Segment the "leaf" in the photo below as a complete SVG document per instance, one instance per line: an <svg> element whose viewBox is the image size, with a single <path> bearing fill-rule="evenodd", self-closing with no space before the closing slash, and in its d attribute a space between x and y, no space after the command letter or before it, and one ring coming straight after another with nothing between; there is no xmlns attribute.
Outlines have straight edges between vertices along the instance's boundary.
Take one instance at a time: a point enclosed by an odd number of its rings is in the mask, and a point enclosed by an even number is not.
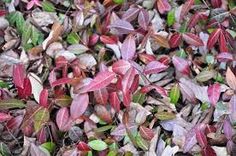
<svg viewBox="0 0 236 156"><path fill-rule="evenodd" d="M216 71L214 70L205 70L201 72L194 78L198 81L201 82L205 82L215 77L216 75Z"/></svg>
<svg viewBox="0 0 236 156"><path fill-rule="evenodd" d="M147 11L145 9L141 9L138 16L138 22L141 27L145 30L149 29L148 28L149 22L149 15Z"/></svg>
<svg viewBox="0 0 236 156"><path fill-rule="evenodd" d="M83 93L85 94L79 94L75 95L75 97L73 99L72 103L70 107L70 113L73 120L74 118L74 120L80 117L86 110L88 106L89 102L89 97L87 93Z"/></svg>
<svg viewBox="0 0 236 156"><path fill-rule="evenodd" d="M163 14L171 9L171 7L168 1L169 0L157 0L157 3L156 1L158 9L161 14Z"/></svg>
<svg viewBox="0 0 236 156"><path fill-rule="evenodd" d="M0 155L3 156L10 156L11 155L11 151L10 150L6 144L2 142L0 142Z"/></svg>
<svg viewBox="0 0 236 156"><path fill-rule="evenodd" d="M9 114L0 112L0 122L4 122L9 120L13 117Z"/></svg>
<svg viewBox="0 0 236 156"><path fill-rule="evenodd" d="M177 84L175 84L172 88L170 92L170 95L171 103L177 104L178 101L180 97L180 92L179 85Z"/></svg>
<svg viewBox="0 0 236 156"><path fill-rule="evenodd" d="M175 22L175 9L172 9L172 10L168 12L167 17L167 24L169 27L173 25Z"/></svg>
<svg viewBox="0 0 236 156"><path fill-rule="evenodd" d="M216 43L219 37L221 30L220 28L216 29L210 34L210 35L207 42L207 47L208 49L212 49Z"/></svg>
<svg viewBox="0 0 236 156"><path fill-rule="evenodd" d="M27 22L25 22L24 27L27 28L27 29L23 31L22 38L22 43L23 45L27 44L27 43L31 36L32 30L32 25L31 25Z"/></svg>
<svg viewBox="0 0 236 156"><path fill-rule="evenodd" d="M108 92L106 88L101 88L103 89L95 90L94 93L95 99L98 104L107 104L108 98Z"/></svg>
<svg viewBox="0 0 236 156"><path fill-rule="evenodd" d="M94 150L98 151L102 151L108 148L108 146L104 141L100 140L93 140L89 142L88 143L89 147L93 149Z"/></svg>
<svg viewBox="0 0 236 156"><path fill-rule="evenodd" d="M135 39L133 35L128 35L130 36L127 36L123 43L121 47L121 55L124 60L132 60L133 56L134 57L136 50L136 48Z"/></svg>
<svg viewBox="0 0 236 156"><path fill-rule="evenodd" d="M119 98L116 92L111 92L109 95L109 101L112 107L118 112L120 111L120 103L121 103Z"/></svg>
<svg viewBox="0 0 236 156"><path fill-rule="evenodd" d="M233 136L233 129L231 124L228 119L227 117L224 122L223 129L225 136L229 141Z"/></svg>
<svg viewBox="0 0 236 156"><path fill-rule="evenodd" d="M222 52L218 54L217 57L218 61L221 62L228 62L233 60L233 55L230 53L226 52Z"/></svg>
<svg viewBox="0 0 236 156"><path fill-rule="evenodd" d="M175 48L179 46L181 42L182 38L182 35L179 33L174 33L171 37L169 41L169 44L171 48Z"/></svg>
<svg viewBox="0 0 236 156"><path fill-rule="evenodd" d="M229 102L229 106L228 107L230 120L233 126L234 124L235 126L236 120L236 95L233 95L230 100Z"/></svg>
<svg viewBox="0 0 236 156"><path fill-rule="evenodd" d="M197 129L195 133L196 133L196 138L199 144L202 148L205 148L207 145L207 139L205 135L202 130L198 129Z"/></svg>
<svg viewBox="0 0 236 156"><path fill-rule="evenodd" d="M40 94L43 89L42 83L40 78L36 75L34 73L30 73L29 72L28 77L32 86L32 93L34 96L34 98L39 104Z"/></svg>
<svg viewBox="0 0 236 156"><path fill-rule="evenodd" d="M114 21L110 26L110 28L113 28L117 30L119 32L117 33L124 34L128 34L133 31L134 31L134 29L132 25L128 22L127 21L118 19L119 20Z"/></svg>
<svg viewBox="0 0 236 156"><path fill-rule="evenodd" d="M19 87L23 89L24 87L24 81L25 73L25 69L23 64L17 64L13 66L13 81L15 85L15 86Z"/></svg>
<svg viewBox="0 0 236 156"><path fill-rule="evenodd" d="M183 36L183 40L189 44L195 46L203 46L204 44L202 40L196 35L191 33L184 33Z"/></svg>
<svg viewBox="0 0 236 156"><path fill-rule="evenodd" d="M100 38L101 42L103 42L105 44L117 44L118 40L117 36L111 36L101 35Z"/></svg>
<svg viewBox="0 0 236 156"><path fill-rule="evenodd" d="M61 106L62 107L66 107L70 105L72 101L72 98L70 96L66 95L61 95L55 98L55 104Z"/></svg>
<svg viewBox="0 0 236 156"><path fill-rule="evenodd" d="M153 130L144 126L140 126L139 131L140 129L140 135L145 139L150 140L154 137L154 133Z"/></svg>
<svg viewBox="0 0 236 156"><path fill-rule="evenodd" d="M77 149L80 151L90 151L90 149L88 145L84 142L82 141L80 141L77 145Z"/></svg>
<svg viewBox="0 0 236 156"><path fill-rule="evenodd" d="M216 105L218 101L220 96L220 91L221 93L220 88L220 84L216 83L217 84L214 84L210 86L209 87L207 91L208 92L208 96L210 101L213 106L217 106Z"/></svg>
<svg viewBox="0 0 236 156"><path fill-rule="evenodd" d="M48 121L50 118L50 114L47 108L45 108L41 107L39 111L36 112L33 118L34 122L34 128L36 133L41 129L46 122L48 122Z"/></svg>
<svg viewBox="0 0 236 156"><path fill-rule="evenodd" d="M64 77L66 78L61 78L53 82L52 82L51 86L54 87L60 85L62 85L67 84L72 82L72 79L70 78Z"/></svg>
<svg viewBox="0 0 236 156"><path fill-rule="evenodd" d="M40 94L39 104L44 107L47 108L48 106L48 90L47 89L43 89Z"/></svg>
<svg viewBox="0 0 236 156"><path fill-rule="evenodd" d="M137 135L135 138L136 142L138 146L139 147L143 150L146 151L148 150L149 146L147 141L143 139L140 135Z"/></svg>
<svg viewBox="0 0 236 156"><path fill-rule="evenodd" d="M146 97L144 93L143 95L140 91L140 90L136 92L133 96L133 100L132 100L134 103L138 103L142 105L146 100Z"/></svg>
<svg viewBox="0 0 236 156"><path fill-rule="evenodd" d="M43 11L50 12L55 12L55 7L51 2L47 1L44 1L41 3Z"/></svg>
<svg viewBox="0 0 236 156"><path fill-rule="evenodd" d="M194 6L194 0L188 0L183 4L180 14L180 20L182 20L186 15L189 11L191 8L193 4Z"/></svg>
<svg viewBox="0 0 236 156"><path fill-rule="evenodd" d="M41 33L33 26L32 25L31 35L31 39L33 44L36 46L40 38L40 36L43 34L39 34Z"/></svg>
<svg viewBox="0 0 236 156"><path fill-rule="evenodd" d="M236 90L236 78L234 74L228 66L226 73L226 81L229 86L230 87L235 90Z"/></svg>
<svg viewBox="0 0 236 156"><path fill-rule="evenodd" d="M177 71L181 72L182 74L189 75L190 74L190 70L188 62L184 59L176 56L174 56L172 57L172 61L174 65L174 67L175 67Z"/></svg>
<svg viewBox="0 0 236 156"><path fill-rule="evenodd" d="M113 62L112 68L113 72L118 73L116 74L124 75L128 70L131 66L131 65L128 61L124 60L120 60L116 61L114 64Z"/></svg>
<svg viewBox="0 0 236 156"><path fill-rule="evenodd" d="M223 32L222 30L219 37L219 44L220 52L229 52L227 45L227 42Z"/></svg>
<svg viewBox="0 0 236 156"><path fill-rule="evenodd" d="M18 108L24 108L25 106L25 105L21 100L13 99L9 99L5 100L0 100L0 110L4 110Z"/></svg>
<svg viewBox="0 0 236 156"><path fill-rule="evenodd" d="M155 42L159 45L165 48L169 48L170 47L169 44L168 39L160 35L154 34L156 35L152 35L152 37L153 37Z"/></svg>
<svg viewBox="0 0 236 156"><path fill-rule="evenodd" d="M69 44L78 44L80 39L80 38L77 33L73 32L71 32L67 37L67 39L66 39Z"/></svg>
<svg viewBox="0 0 236 156"><path fill-rule="evenodd" d="M122 16L122 20L124 20L130 22L136 19L140 11L140 9L138 8L129 8L129 9L125 11L125 12Z"/></svg>
<svg viewBox="0 0 236 156"><path fill-rule="evenodd" d="M143 73L147 75L150 74L156 74L166 70L166 69L169 67L165 65L158 61L153 61L149 63L148 63L146 67L145 67L143 72L145 72Z"/></svg>
<svg viewBox="0 0 236 156"><path fill-rule="evenodd" d="M175 118L177 116L171 112L157 112L155 115L156 118L163 121L164 120L171 120Z"/></svg>
<svg viewBox="0 0 236 156"><path fill-rule="evenodd" d="M107 71L102 71L100 72L99 72L91 82L85 87L84 92L88 92L98 90L104 88L110 84L111 82L115 77L115 73Z"/></svg>
<svg viewBox="0 0 236 156"><path fill-rule="evenodd" d="M56 118L56 123L60 131L67 131L68 129L69 115L69 111L67 107L62 107L62 109L61 107L57 113Z"/></svg>
<svg viewBox="0 0 236 156"><path fill-rule="evenodd" d="M56 144L53 142L47 142L40 145L40 146L46 149L51 153L53 153L53 152L56 148Z"/></svg>

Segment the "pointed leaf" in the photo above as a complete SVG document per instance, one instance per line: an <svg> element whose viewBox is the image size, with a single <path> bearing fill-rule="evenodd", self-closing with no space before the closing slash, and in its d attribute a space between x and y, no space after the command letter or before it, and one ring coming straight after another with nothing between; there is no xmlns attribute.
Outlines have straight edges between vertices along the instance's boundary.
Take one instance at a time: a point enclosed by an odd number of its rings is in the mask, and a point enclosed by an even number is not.
<svg viewBox="0 0 236 156"><path fill-rule="evenodd" d="M69 117L69 112L67 107L62 107L64 108L60 108L60 109L57 113L56 118L56 122L58 127L60 131L64 131L68 130L67 125L68 125Z"/></svg>
<svg viewBox="0 0 236 156"><path fill-rule="evenodd" d="M183 4L180 15L180 20L182 20L186 15L189 11L191 8L193 4L194 6L194 0L188 0Z"/></svg>
<svg viewBox="0 0 236 156"><path fill-rule="evenodd" d="M36 113L34 116L33 121L34 119L34 128L36 132L37 133L50 118L50 114L47 108L40 107L42 108L38 111Z"/></svg>
<svg viewBox="0 0 236 156"><path fill-rule="evenodd" d="M136 48L135 39L133 35L128 35L130 36L127 36L123 43L121 47L121 55L124 60L130 60L134 57L136 50Z"/></svg>
<svg viewBox="0 0 236 156"><path fill-rule="evenodd" d="M152 35L153 38L155 42L159 45L163 47L168 48L170 47L168 40L168 39L160 35L154 34L156 35Z"/></svg>
<svg viewBox="0 0 236 156"><path fill-rule="evenodd" d="M80 117L86 110L88 106L89 102L89 97L87 93L83 93L85 94L79 94L75 95L75 97L73 99L72 103L70 107L70 113L73 120L74 118L74 120Z"/></svg>
<svg viewBox="0 0 236 156"><path fill-rule="evenodd" d="M23 89L24 87L25 70L25 69L23 64L16 64L18 65L14 65L13 68L13 81L15 85L15 86L19 87Z"/></svg>
<svg viewBox="0 0 236 156"><path fill-rule="evenodd" d="M138 22L141 27L145 30L147 30L149 23L149 16L148 12L144 9L140 9L142 10L139 12L138 18Z"/></svg>
<svg viewBox="0 0 236 156"><path fill-rule="evenodd" d="M124 20L130 22L136 19L140 11L140 9L138 8L130 8L126 11L125 12L122 16L122 20Z"/></svg>
<svg viewBox="0 0 236 156"><path fill-rule="evenodd" d="M219 37L221 30L222 29L217 28L219 29L215 29L210 35L208 39L207 46L208 49L212 49L216 43Z"/></svg>
<svg viewBox="0 0 236 156"><path fill-rule="evenodd" d="M163 14L168 11L170 11L171 7L168 1L169 0L157 0L157 6L160 13Z"/></svg>
<svg viewBox="0 0 236 156"><path fill-rule="evenodd" d="M218 102L220 95L220 84L216 83L217 84L214 84L208 87L208 91L207 89L209 99L212 105L215 106L216 106L217 101Z"/></svg>
<svg viewBox="0 0 236 156"><path fill-rule="evenodd" d="M5 100L0 100L0 110L4 110L18 108L24 108L25 106L25 105L21 100L13 99L9 99Z"/></svg>
<svg viewBox="0 0 236 156"><path fill-rule="evenodd" d="M113 73L114 72L118 74L123 75L128 71L128 70L131 66L131 65L128 61L124 60L119 60L115 62L112 66Z"/></svg>
<svg viewBox="0 0 236 156"><path fill-rule="evenodd" d="M118 112L120 111L120 100L116 92L111 92L113 93L110 93L109 97L109 101L112 107Z"/></svg>
<svg viewBox="0 0 236 156"><path fill-rule="evenodd" d="M182 36L182 35L178 33L174 33L171 37L169 41L169 44L171 48L175 48L179 46L181 42Z"/></svg>
<svg viewBox="0 0 236 156"><path fill-rule="evenodd" d="M156 74L166 70L166 69L169 67L163 64L158 61L153 61L149 63L148 63L146 67L144 69L144 74L148 75L149 74Z"/></svg>
<svg viewBox="0 0 236 156"><path fill-rule="evenodd" d="M107 104L108 98L108 93L106 88L101 88L103 89L95 90L94 93L95 99L98 104Z"/></svg>
<svg viewBox="0 0 236 156"><path fill-rule="evenodd" d="M48 106L48 90L47 89L43 89L40 94L39 104L44 107L47 108Z"/></svg>
<svg viewBox="0 0 236 156"><path fill-rule="evenodd" d="M134 29L132 25L128 22L124 20L119 20L119 19L115 21L110 25L110 28L113 28L117 30L119 32L117 33L123 34L127 34L133 31L134 31Z"/></svg>
<svg viewBox="0 0 236 156"><path fill-rule="evenodd" d="M170 96L171 102L172 103L176 104L178 101L180 97L180 92L179 85L177 84L175 84L172 88L170 92Z"/></svg>
<svg viewBox="0 0 236 156"><path fill-rule="evenodd" d="M187 60L184 59L176 56L175 55L172 59L172 61L177 71L181 72L182 74L189 75L190 74L190 70L189 65L187 61Z"/></svg>
<svg viewBox="0 0 236 156"><path fill-rule="evenodd" d="M95 140L88 142L88 144L90 147L91 148L94 150L98 151L102 151L108 148L108 146L104 141L100 140Z"/></svg>
<svg viewBox="0 0 236 156"><path fill-rule="evenodd" d="M184 41L191 45L196 46L203 46L204 44L202 40L196 35L191 33L184 33L183 36Z"/></svg>

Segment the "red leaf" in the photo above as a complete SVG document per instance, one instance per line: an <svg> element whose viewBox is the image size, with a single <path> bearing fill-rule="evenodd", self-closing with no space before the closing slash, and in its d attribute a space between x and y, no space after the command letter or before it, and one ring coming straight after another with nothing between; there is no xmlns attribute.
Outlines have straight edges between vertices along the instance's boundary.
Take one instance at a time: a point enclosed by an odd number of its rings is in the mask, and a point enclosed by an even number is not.
<svg viewBox="0 0 236 156"><path fill-rule="evenodd" d="M159 56L159 57L158 61L165 65L168 65L171 61L171 60L170 56L166 55L163 55Z"/></svg>
<svg viewBox="0 0 236 156"><path fill-rule="evenodd" d="M190 74L190 70L189 66L188 61L185 60L185 59L175 56L173 56L172 61L176 69L177 70L183 74L188 75Z"/></svg>
<svg viewBox="0 0 236 156"><path fill-rule="evenodd" d="M165 65L164 64L159 62L160 61L153 61L149 63L148 63L146 67L144 69L144 74L148 75L149 74L156 74L161 72L167 69L169 67Z"/></svg>
<svg viewBox="0 0 236 156"><path fill-rule="evenodd" d="M122 91L126 92L127 94L127 92L130 88L133 82L135 75L135 70L132 66L126 73L123 78L122 81Z"/></svg>
<svg viewBox="0 0 236 156"><path fill-rule="evenodd" d="M196 132L196 138L199 144L202 148L205 148L207 145L207 139L205 135L202 131L201 129L197 128L195 132Z"/></svg>
<svg viewBox="0 0 236 156"><path fill-rule="evenodd" d="M25 99L29 97L32 93L32 86L30 81L29 78L24 78L24 88L23 89L19 87L17 87L18 92L18 96L21 98Z"/></svg>
<svg viewBox="0 0 236 156"><path fill-rule="evenodd" d="M219 40L219 44L220 52L229 52L227 45L227 42L225 37L223 31L220 32Z"/></svg>
<svg viewBox="0 0 236 156"><path fill-rule="evenodd" d="M83 93L85 94L79 94L75 95L75 97L73 99L72 103L70 107L70 112L72 119L76 119L80 117L86 110L88 106L89 102L89 97L87 93Z"/></svg>
<svg viewBox="0 0 236 156"><path fill-rule="evenodd" d="M68 125L69 121L69 111L67 107L62 107L62 109L61 107L57 113L56 118L56 122L58 127L60 131L65 131L69 130L70 126L68 126L69 124Z"/></svg>
<svg viewBox="0 0 236 156"><path fill-rule="evenodd" d="M207 145L206 148L202 149L201 153L202 155L203 156L217 156L214 150L215 149L211 149L213 148L209 145Z"/></svg>
<svg viewBox="0 0 236 156"><path fill-rule="evenodd" d="M179 46L181 42L182 36L180 33L174 33L171 37L169 41L169 44L171 48L175 48Z"/></svg>
<svg viewBox="0 0 236 156"><path fill-rule="evenodd" d="M61 78L57 80L53 82L52 82L51 86L54 87L60 85L62 85L67 84L72 82L72 79L70 78Z"/></svg>
<svg viewBox="0 0 236 156"><path fill-rule="evenodd" d="M160 13L163 14L166 12L171 10L171 7L168 1L169 0L157 0L157 7Z"/></svg>
<svg viewBox="0 0 236 156"><path fill-rule="evenodd" d="M150 140L154 137L154 133L152 129L147 128L143 126L140 126L139 131L140 129L140 135L145 139Z"/></svg>
<svg viewBox="0 0 236 156"><path fill-rule="evenodd" d="M214 84L208 87L208 91L207 89L209 99L212 105L215 106L216 106L217 101L218 102L220 95L220 84L216 83L217 84Z"/></svg>
<svg viewBox="0 0 236 156"><path fill-rule="evenodd" d="M119 19L115 21L110 25L110 28L113 28L117 30L119 32L117 33L124 34L128 34L133 31L134 31L134 29L132 25L128 22L124 20L119 20Z"/></svg>
<svg viewBox="0 0 236 156"><path fill-rule="evenodd" d="M143 53L139 53L141 54L138 54L140 60L146 64L147 64L152 61L155 61L156 60L156 56L154 55Z"/></svg>
<svg viewBox="0 0 236 156"><path fill-rule="evenodd" d="M9 120L13 117L10 115L5 113L1 113L0 111L0 122L4 122Z"/></svg>
<svg viewBox="0 0 236 156"><path fill-rule="evenodd" d="M123 95L123 102L124 106L129 107L131 102L131 94L129 90L124 90L126 91L122 91Z"/></svg>
<svg viewBox="0 0 236 156"><path fill-rule="evenodd" d="M228 66L226 73L226 81L229 86L230 87L235 90L236 90L236 78L234 74Z"/></svg>
<svg viewBox="0 0 236 156"><path fill-rule="evenodd" d="M140 13L139 11L138 21L139 25L145 30L147 30L149 22L149 16L148 12L144 9L141 9Z"/></svg>
<svg viewBox="0 0 236 156"><path fill-rule="evenodd" d="M233 55L230 53L226 52L222 52L218 54L217 57L218 61L221 62L226 62L233 61Z"/></svg>
<svg viewBox="0 0 236 156"><path fill-rule="evenodd" d="M90 148L85 142L81 141L77 144L77 149L80 151L90 151Z"/></svg>
<svg viewBox="0 0 236 156"><path fill-rule="evenodd" d="M196 35L191 33L184 33L183 36L184 41L189 44L195 46L203 46L204 44L202 40Z"/></svg>
<svg viewBox="0 0 236 156"><path fill-rule="evenodd" d="M128 35L130 36L127 36L123 43L121 47L121 55L124 60L130 60L134 57L136 50L136 48L135 39L133 35Z"/></svg>
<svg viewBox="0 0 236 156"><path fill-rule="evenodd" d="M114 78L115 77L115 73L107 71L102 71L101 73L100 71L90 83L88 86L87 85L83 91L80 92L86 92L98 90L104 88L109 85Z"/></svg>
<svg viewBox="0 0 236 156"><path fill-rule="evenodd" d="M137 73L134 78L133 82L130 88L131 93L134 93L137 89L139 85L139 76Z"/></svg>
<svg viewBox="0 0 236 156"><path fill-rule="evenodd" d="M118 40L118 37L116 36L109 36L104 35L100 36L101 43L102 42L105 44L117 44Z"/></svg>
<svg viewBox="0 0 236 156"><path fill-rule="evenodd" d="M113 93L110 93L109 97L109 101L112 107L118 112L120 111L120 101L118 96L116 92L111 92Z"/></svg>
<svg viewBox="0 0 236 156"><path fill-rule="evenodd" d="M122 20L124 20L130 22L136 19L137 16L140 10L139 8L130 8L126 11L125 12L122 16Z"/></svg>
<svg viewBox="0 0 236 156"><path fill-rule="evenodd" d="M39 104L44 107L47 108L48 106L48 90L47 89L43 89L40 94Z"/></svg>
<svg viewBox="0 0 236 156"><path fill-rule="evenodd" d="M219 37L221 30L220 28L216 29L210 34L210 35L208 39L207 46L208 49L212 49L216 43Z"/></svg>
<svg viewBox="0 0 236 156"><path fill-rule="evenodd" d="M101 88L103 89L96 90L94 91L94 95L95 99L98 104L107 104L108 98L108 93L106 88Z"/></svg>
<svg viewBox="0 0 236 156"><path fill-rule="evenodd" d="M222 4L222 0L211 0L211 3L214 8L220 8Z"/></svg>
<svg viewBox="0 0 236 156"><path fill-rule="evenodd" d="M200 19L200 15L199 14L201 13L198 12L194 14L190 19L188 25L189 30L190 29L195 26Z"/></svg>
<svg viewBox="0 0 236 156"><path fill-rule="evenodd" d="M183 4L180 15L180 20L182 20L189 11L194 3L194 0L188 0Z"/></svg>
<svg viewBox="0 0 236 156"><path fill-rule="evenodd" d="M128 70L131 66L129 62L124 60L119 60L115 62L112 66L113 73L114 72L118 74L123 75L128 71Z"/></svg>
<svg viewBox="0 0 236 156"><path fill-rule="evenodd" d="M0 10L0 16L2 16L6 15L7 12L4 10Z"/></svg>
<svg viewBox="0 0 236 156"><path fill-rule="evenodd" d="M23 90L24 86L25 70L24 65L22 64L17 64L13 66L13 81L16 87L22 88Z"/></svg>

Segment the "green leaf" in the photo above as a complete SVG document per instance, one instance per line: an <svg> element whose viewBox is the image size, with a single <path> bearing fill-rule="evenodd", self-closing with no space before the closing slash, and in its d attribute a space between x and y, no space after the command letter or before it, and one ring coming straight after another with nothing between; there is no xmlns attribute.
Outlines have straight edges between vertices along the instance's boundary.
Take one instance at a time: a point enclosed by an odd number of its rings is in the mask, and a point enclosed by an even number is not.
<svg viewBox="0 0 236 156"><path fill-rule="evenodd" d="M10 24L10 25L14 26L15 23L16 25L16 27L20 35L21 34L22 34L24 30L24 26L25 22L24 18L21 12L17 11L15 12L13 12L7 15L6 18L9 22Z"/></svg>
<svg viewBox="0 0 236 156"><path fill-rule="evenodd" d="M175 22L175 11L173 8L172 10L168 12L167 17L167 24L168 26L172 26Z"/></svg>
<svg viewBox="0 0 236 156"><path fill-rule="evenodd" d="M9 85L5 82L1 80L0 81L0 88L9 88Z"/></svg>
<svg viewBox="0 0 236 156"><path fill-rule="evenodd" d="M115 127L116 126L111 125L107 125L102 127L100 127L93 130L97 133L100 133L106 131Z"/></svg>
<svg viewBox="0 0 236 156"><path fill-rule="evenodd" d="M184 21L180 28L179 32L181 33L185 33L187 28L187 21Z"/></svg>
<svg viewBox="0 0 236 156"><path fill-rule="evenodd" d="M32 42L34 45L35 47L37 45L40 35L39 31L34 27L32 26L31 34L31 38Z"/></svg>
<svg viewBox="0 0 236 156"><path fill-rule="evenodd" d="M51 2L47 1L44 1L41 3L43 11L50 12L55 12L55 7Z"/></svg>
<svg viewBox="0 0 236 156"><path fill-rule="evenodd" d="M146 97L144 93L143 95L140 91L137 91L133 96L133 102L138 103L142 105L145 101Z"/></svg>
<svg viewBox="0 0 236 156"><path fill-rule="evenodd" d="M175 84L172 88L170 92L170 96L171 102L172 103L176 104L178 101L180 97L180 92L179 85L177 84Z"/></svg>
<svg viewBox="0 0 236 156"><path fill-rule="evenodd" d="M149 145L147 141L145 140L138 134L135 138L136 140L136 142L139 148L141 148L143 150L147 151L149 149Z"/></svg>
<svg viewBox="0 0 236 156"><path fill-rule="evenodd" d="M176 117L174 113L170 112L157 112L155 115L156 118L160 120L170 120L175 118Z"/></svg>
<svg viewBox="0 0 236 156"><path fill-rule="evenodd" d="M50 114L47 108L40 107L42 108L38 111L36 113L33 118L34 122L34 126L36 133L40 130L43 126L50 118Z"/></svg>
<svg viewBox="0 0 236 156"><path fill-rule="evenodd" d="M100 140L93 140L89 142L88 145L93 149L97 151L101 151L107 149L108 147L108 146L104 141Z"/></svg>
<svg viewBox="0 0 236 156"><path fill-rule="evenodd" d="M24 26L26 28L28 28L24 30L22 36L22 44L25 45L28 41L30 39L32 30L32 27L27 21Z"/></svg>
<svg viewBox="0 0 236 156"><path fill-rule="evenodd" d="M205 82L215 77L216 73L216 71L214 70L205 70L201 72L195 77L197 81L201 82Z"/></svg>
<svg viewBox="0 0 236 156"><path fill-rule="evenodd" d="M62 107L66 107L70 105L72 101L72 98L70 96L66 95L62 95L58 97L55 99L56 106L57 105Z"/></svg>
<svg viewBox="0 0 236 156"><path fill-rule="evenodd" d="M178 51L177 50L176 56L183 58L186 58L187 56L186 52L182 49Z"/></svg>
<svg viewBox="0 0 236 156"><path fill-rule="evenodd" d="M80 38L79 37L77 33L73 32L69 34L67 38L67 42L70 44L75 44L79 43Z"/></svg>
<svg viewBox="0 0 236 156"><path fill-rule="evenodd" d="M219 73L218 72L214 78L215 80L221 83L225 82L224 81L224 77Z"/></svg>
<svg viewBox="0 0 236 156"><path fill-rule="evenodd" d="M123 4L124 2L124 0L113 0L114 3L119 4Z"/></svg>
<svg viewBox="0 0 236 156"><path fill-rule="evenodd" d="M11 153L8 147L5 143L1 142L0 143L0 154L3 156L11 156Z"/></svg>
<svg viewBox="0 0 236 156"><path fill-rule="evenodd" d="M17 108L24 108L25 106L25 105L21 100L13 99L10 99L6 100L0 100L0 110L3 110Z"/></svg>
<svg viewBox="0 0 236 156"><path fill-rule="evenodd" d="M48 142L44 143L40 146L46 149L51 153L53 153L53 151L54 151L56 147L55 143L51 142Z"/></svg>
<svg viewBox="0 0 236 156"><path fill-rule="evenodd" d="M117 156L118 154L118 152L113 150L109 151L110 152L106 155L109 156Z"/></svg>

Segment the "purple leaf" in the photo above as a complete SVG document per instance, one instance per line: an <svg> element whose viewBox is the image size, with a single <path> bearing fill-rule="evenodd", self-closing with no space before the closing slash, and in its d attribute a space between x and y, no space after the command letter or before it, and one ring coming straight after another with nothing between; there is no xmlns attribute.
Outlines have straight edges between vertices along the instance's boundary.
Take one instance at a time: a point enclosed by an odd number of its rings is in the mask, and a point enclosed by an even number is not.
<svg viewBox="0 0 236 156"><path fill-rule="evenodd" d="M148 12L144 9L141 9L140 13L139 11L138 21L139 25L145 30L149 29L148 28L149 20L149 16Z"/></svg>
<svg viewBox="0 0 236 156"><path fill-rule="evenodd" d="M124 34L128 34L133 31L134 31L134 29L132 25L128 22L124 20L122 20L118 19L114 21L110 26L110 28L113 28L117 30L119 32L117 33Z"/></svg>
<svg viewBox="0 0 236 156"><path fill-rule="evenodd" d="M130 36L127 36L123 43L121 47L121 55L124 60L132 60L133 56L134 57L136 50L136 48L135 39L133 35L128 35Z"/></svg>
<svg viewBox="0 0 236 156"><path fill-rule="evenodd" d="M85 94L79 94L75 95L75 97L73 99L72 103L70 107L70 113L73 120L74 118L74 120L80 117L86 110L88 106L89 102L89 97L87 93L83 93Z"/></svg>
<svg viewBox="0 0 236 156"><path fill-rule="evenodd" d="M158 61L153 61L149 63L148 63L146 67L144 69L144 74L148 75L149 74L156 74L165 70L169 67L164 64Z"/></svg>

